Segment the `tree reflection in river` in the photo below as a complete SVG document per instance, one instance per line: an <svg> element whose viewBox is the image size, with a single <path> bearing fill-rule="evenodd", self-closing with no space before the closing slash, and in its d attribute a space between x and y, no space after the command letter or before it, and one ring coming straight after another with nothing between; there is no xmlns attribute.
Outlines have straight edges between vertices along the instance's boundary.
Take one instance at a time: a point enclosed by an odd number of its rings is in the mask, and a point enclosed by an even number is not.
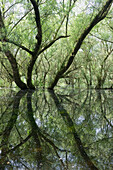
<svg viewBox="0 0 113 170"><path fill-rule="evenodd" d="M113 96L112 91L78 90L73 91L69 90L62 89L56 93L52 91L21 91L16 94L12 91L6 94L3 90L0 90L1 99L0 104L0 169L11 169L15 168L20 169L31 169L57 170L64 169L68 170L75 169L81 169L86 170L90 169L95 170L97 169L102 170L113 169Z"/></svg>

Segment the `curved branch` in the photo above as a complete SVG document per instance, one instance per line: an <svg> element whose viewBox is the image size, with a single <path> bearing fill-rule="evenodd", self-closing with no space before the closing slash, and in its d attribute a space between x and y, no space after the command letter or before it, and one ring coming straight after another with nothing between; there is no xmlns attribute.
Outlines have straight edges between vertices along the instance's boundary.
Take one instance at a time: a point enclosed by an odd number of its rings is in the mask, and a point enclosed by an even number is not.
<svg viewBox="0 0 113 170"><path fill-rule="evenodd" d="M13 71L13 78L18 87L22 89L27 89L27 87L25 83L21 80L18 67L17 62L15 58L11 52L8 48L9 48L7 45L7 48L5 44L4 48L5 46L6 48L4 52L10 63ZM6 38L4 37L6 36L2 35L2 29L5 29L4 21L3 20L1 10L0 11L0 31L1 35L0 39L3 39L0 41L2 41ZM3 36L3 38L1 37ZM1 47L0 49L1 51Z"/></svg>
<svg viewBox="0 0 113 170"><path fill-rule="evenodd" d="M39 55L40 54L50 47L51 46L58 40L62 38L66 38L71 36L69 35L65 36L60 36L57 38L53 40L42 49L39 51Z"/></svg>
<svg viewBox="0 0 113 170"><path fill-rule="evenodd" d="M110 52L109 51L106 57L105 56L103 63L105 63L108 58L113 51L113 49L111 49Z"/></svg>
<svg viewBox="0 0 113 170"><path fill-rule="evenodd" d="M2 60L1 63L4 68L12 80L13 80L13 75L9 72L7 68L4 64Z"/></svg>
<svg viewBox="0 0 113 170"><path fill-rule="evenodd" d="M59 31L65 20L66 16L65 14L60 24L55 33L54 38L55 40L56 38L56 37Z"/></svg>
<svg viewBox="0 0 113 170"><path fill-rule="evenodd" d="M33 52L29 50L29 49L22 45L7 38L5 38L4 41L7 42L8 42L15 45L24 50L30 54L31 54L32 56Z"/></svg>
<svg viewBox="0 0 113 170"><path fill-rule="evenodd" d="M40 18L40 14L38 6L38 2L37 2L34 0L30 0L33 6L35 14L35 19L37 27L38 34L36 36L37 42L34 53L36 54L40 47L42 40L42 30Z"/></svg>
<svg viewBox="0 0 113 170"><path fill-rule="evenodd" d="M8 150L7 153L14 151L20 147L25 143L32 137L32 133L29 134L29 135L18 144L13 148Z"/></svg>
<svg viewBox="0 0 113 170"><path fill-rule="evenodd" d="M91 33L90 34L90 35L96 38L106 42L113 43L113 41L107 40L97 36Z"/></svg>
<svg viewBox="0 0 113 170"><path fill-rule="evenodd" d="M3 15L9 11L13 6L22 2L22 0L20 2L16 2L9 7L6 11L4 11Z"/></svg>
<svg viewBox="0 0 113 170"><path fill-rule="evenodd" d="M12 53L8 50L4 52L8 59L11 65L13 72L13 78L18 87L24 90L25 89L27 89L27 87L25 83L21 80L18 68L17 62Z"/></svg>
<svg viewBox="0 0 113 170"><path fill-rule="evenodd" d="M38 56L37 54L38 54L42 40L42 29L41 25L40 16L38 5L38 4L39 3L34 0L30 0L33 6L35 14L35 19L37 27L38 34L36 36L37 42L35 46L34 53L33 51L32 57L29 64L27 72L27 84L30 89L35 89L34 85L32 83L32 74L33 68Z"/></svg>

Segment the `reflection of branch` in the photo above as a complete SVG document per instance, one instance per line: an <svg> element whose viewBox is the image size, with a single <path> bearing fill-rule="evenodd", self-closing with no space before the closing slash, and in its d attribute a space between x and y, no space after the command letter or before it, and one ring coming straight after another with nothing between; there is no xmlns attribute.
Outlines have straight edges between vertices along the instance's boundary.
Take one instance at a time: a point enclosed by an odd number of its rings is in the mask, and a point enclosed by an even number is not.
<svg viewBox="0 0 113 170"><path fill-rule="evenodd" d="M13 109L12 115L3 133L3 141L0 143L7 143L8 141L8 139L10 135L11 131L15 124L18 116L19 106L20 101L22 97L26 94L26 91L19 91L14 98Z"/></svg>
<svg viewBox="0 0 113 170"><path fill-rule="evenodd" d="M38 158L38 162L40 160L41 162L42 158L41 160L42 152L42 150L40 140L41 137L46 141L53 147L55 152L57 156L61 162L62 165L65 166L57 151L58 148L58 150L60 149L56 146L55 145L53 142L42 134L40 129L37 125L34 119L33 114L32 106L31 97L33 93L33 90L32 92L28 92L27 97L27 102L28 116L30 123L32 131L32 136L33 136L38 148L40 149L40 152L37 154L39 154Z"/></svg>
<svg viewBox="0 0 113 170"><path fill-rule="evenodd" d="M12 104L13 102L12 100L8 105L3 113L0 114L2 114L0 118L0 121L6 112L7 114L7 111ZM9 114L9 113L8 112L8 114ZM1 134L0 133L0 135L1 135Z"/></svg>
<svg viewBox="0 0 113 170"><path fill-rule="evenodd" d="M13 148L9 150L8 151L7 153L14 151L24 144L25 143L32 137L32 133L30 134L17 145Z"/></svg>
<svg viewBox="0 0 113 170"><path fill-rule="evenodd" d="M36 158L38 162L38 164L39 166L42 160L42 149L40 139L39 133L40 135L40 129L37 125L34 119L33 115L32 102L32 98L31 100L32 96L32 93L33 95L34 91L28 91L27 96L27 114L29 121L29 122L31 126L32 135L33 137L38 151L36 155Z"/></svg>
<svg viewBox="0 0 113 170"><path fill-rule="evenodd" d="M23 162L19 160L20 163L28 170L30 170L30 168L23 163ZM17 159L18 159L18 158L17 157Z"/></svg>
<svg viewBox="0 0 113 170"><path fill-rule="evenodd" d="M107 119L105 115L104 116L105 120L107 121L109 125L113 128L113 126L109 120Z"/></svg>
<svg viewBox="0 0 113 170"><path fill-rule="evenodd" d="M54 141L52 141L45 136L41 133L40 135L44 138L45 141L49 143L52 147L57 149L58 150L62 152L67 152L67 150L61 149L56 146L53 142ZM69 152L69 151L68 150L68 152Z"/></svg>
<svg viewBox="0 0 113 170"><path fill-rule="evenodd" d="M86 103L88 99L89 91L88 89L87 92L86 97L80 107L80 109L78 109L78 113L82 111L81 110L85 107L84 106Z"/></svg>
<svg viewBox="0 0 113 170"><path fill-rule="evenodd" d="M18 117L19 106L21 98L26 94L26 91L19 91L14 98L13 109L12 115L9 121L8 122L6 127L3 133L3 135L1 143L2 148L1 151L2 151L1 154L1 164L4 163L7 158L7 155L5 155L9 152L8 143L10 135L15 124Z"/></svg>
<svg viewBox="0 0 113 170"><path fill-rule="evenodd" d="M68 127L70 131L73 135L76 142L78 148L81 155L84 159L86 163L91 170L98 170L98 169L93 163L90 158L87 154L85 150L81 140L78 135L75 129L73 122L68 113L64 108L63 106L59 101L57 97L54 92L50 92L51 95L53 99L58 111L62 117Z"/></svg>
<svg viewBox="0 0 113 170"><path fill-rule="evenodd" d="M16 125L15 126L15 127L20 138L20 141L23 141L23 139Z"/></svg>
<svg viewBox="0 0 113 170"><path fill-rule="evenodd" d="M108 140L113 139L113 137L108 137L110 138L103 138L93 142L88 144L89 146L94 144L94 146L97 142L98 143ZM86 148L88 148L87 146Z"/></svg>
<svg viewBox="0 0 113 170"><path fill-rule="evenodd" d="M61 162L61 163L63 166L64 168L65 166L62 160L57 151L57 149L61 151L56 145L55 147L55 144L49 139L42 134L41 135L44 139L44 140L50 144L54 149L55 152L57 156Z"/></svg>

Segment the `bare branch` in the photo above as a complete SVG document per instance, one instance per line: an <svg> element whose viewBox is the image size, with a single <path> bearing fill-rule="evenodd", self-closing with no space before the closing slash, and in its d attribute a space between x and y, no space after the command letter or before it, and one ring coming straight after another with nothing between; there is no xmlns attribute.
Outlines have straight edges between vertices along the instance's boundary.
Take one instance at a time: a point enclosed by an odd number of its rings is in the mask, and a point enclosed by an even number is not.
<svg viewBox="0 0 113 170"><path fill-rule="evenodd" d="M113 48L111 51L110 49L110 53L109 51L106 57L105 56L103 63L105 63L108 58L113 51Z"/></svg>
<svg viewBox="0 0 113 170"><path fill-rule="evenodd" d="M13 80L13 75L9 72L7 68L4 64L2 60L1 63L4 68L12 80Z"/></svg>
<svg viewBox="0 0 113 170"><path fill-rule="evenodd" d="M30 0L33 6L35 14L35 19L37 27L38 34L37 34L36 38L38 42L37 42L35 50L35 53L38 51L42 41L42 29L41 25L40 16L38 5L38 3L34 0Z"/></svg>
<svg viewBox="0 0 113 170"><path fill-rule="evenodd" d="M33 68L38 56L37 55L39 51L42 40L42 30L40 18L40 14L38 6L38 0L37 2L34 0L30 0L33 6L35 14L35 19L37 27L37 30L38 34L36 36L37 42L35 46L34 53L33 51L32 57L29 64L27 72L27 84L30 89L35 89L34 85L32 84L32 80L31 82Z"/></svg>
<svg viewBox="0 0 113 170"><path fill-rule="evenodd" d="M68 24L69 18L69 14L71 7L70 9L72 1L73 0L70 0L69 7L69 11L67 15L66 26L66 34L67 36L68 28Z"/></svg>
<svg viewBox="0 0 113 170"><path fill-rule="evenodd" d="M33 52L29 50L29 49L22 45L18 43L13 41L6 38L5 37L4 42L8 42L15 45L24 50L30 54L31 54L32 56Z"/></svg>
<svg viewBox="0 0 113 170"><path fill-rule="evenodd" d="M60 29L66 17L66 16L65 14L61 22L59 27L57 29L54 36L54 39L56 39L56 37L58 33L58 32Z"/></svg>
<svg viewBox="0 0 113 170"><path fill-rule="evenodd" d="M91 33L90 34L90 35L96 38L106 42L113 43L113 41L110 41L97 36Z"/></svg>
<svg viewBox="0 0 113 170"><path fill-rule="evenodd" d="M53 40L47 45L42 49L39 51L39 55L40 54L50 47L51 46L58 40L62 38L66 38L71 36L69 35L65 36L60 36L57 38Z"/></svg>
<svg viewBox="0 0 113 170"><path fill-rule="evenodd" d="M27 89L27 87L25 83L20 79L20 76L18 67L17 62L10 50L7 50L4 52L8 59L11 65L13 72L13 78L18 87L20 87L22 89Z"/></svg>
<svg viewBox="0 0 113 170"><path fill-rule="evenodd" d="M4 11L3 15L9 11L13 6L22 2L21 0L20 2L16 2L9 7L6 11Z"/></svg>
<svg viewBox="0 0 113 170"><path fill-rule="evenodd" d="M18 144L13 148L7 151L7 153L14 151L24 144L25 143L32 137L32 133L29 134L29 135Z"/></svg>
<svg viewBox="0 0 113 170"><path fill-rule="evenodd" d="M8 34L9 36L10 34L17 25L30 13L33 9L34 8L31 9L27 12L26 12L24 16L22 16L12 28Z"/></svg>

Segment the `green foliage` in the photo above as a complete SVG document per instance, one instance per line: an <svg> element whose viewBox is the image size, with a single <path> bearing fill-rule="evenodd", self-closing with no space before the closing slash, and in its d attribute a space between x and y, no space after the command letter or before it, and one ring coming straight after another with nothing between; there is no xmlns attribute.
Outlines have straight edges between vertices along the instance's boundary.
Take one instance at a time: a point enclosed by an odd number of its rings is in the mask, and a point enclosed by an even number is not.
<svg viewBox="0 0 113 170"><path fill-rule="evenodd" d="M47 86L61 68L62 64L66 64L80 36L89 25L94 17L98 12L105 2L102 0L98 0L88 1L90 0L79 1L70 7L70 1L58 1L50 0L52 1L45 0L47 1L39 1L39 6L40 16L42 28L42 43L40 49L41 50L57 37L66 35L66 30L69 37L67 38L58 40L51 46L46 50L38 56L32 73L33 81L36 86L43 86L45 83ZM110 87L113 81L112 76L113 69L112 68L112 52L108 57L103 67L104 60L109 53L113 48L112 44L113 36L112 29L113 31L112 14L112 6L108 15L105 19L95 26L89 35L85 39L71 66L67 71L68 73L65 78L61 80L59 84L69 82L71 79L74 83L74 87L78 87L78 80L81 87L89 87L90 81L92 81L91 87L95 87L98 83L98 77L104 78L104 74L106 71L106 77L102 87ZM5 25L5 29L0 28L0 38L2 41L0 41L0 50L2 50L1 55L2 56L4 52L10 49L13 55L16 59L17 63L19 69L20 77L26 81L27 73L28 66L31 58L31 54L22 49L20 46L25 46L28 50L33 51L35 48L37 42L36 37L38 31L36 26L35 15L31 2L26 0L22 1L9 1L5 0L0 2L3 19ZM8 72L6 70L1 63L0 67L3 71L3 75L2 84L8 80L8 73L13 73L10 64L6 61L1 59L4 63L5 66L8 66ZM5 36L12 43L3 41Z"/></svg>

